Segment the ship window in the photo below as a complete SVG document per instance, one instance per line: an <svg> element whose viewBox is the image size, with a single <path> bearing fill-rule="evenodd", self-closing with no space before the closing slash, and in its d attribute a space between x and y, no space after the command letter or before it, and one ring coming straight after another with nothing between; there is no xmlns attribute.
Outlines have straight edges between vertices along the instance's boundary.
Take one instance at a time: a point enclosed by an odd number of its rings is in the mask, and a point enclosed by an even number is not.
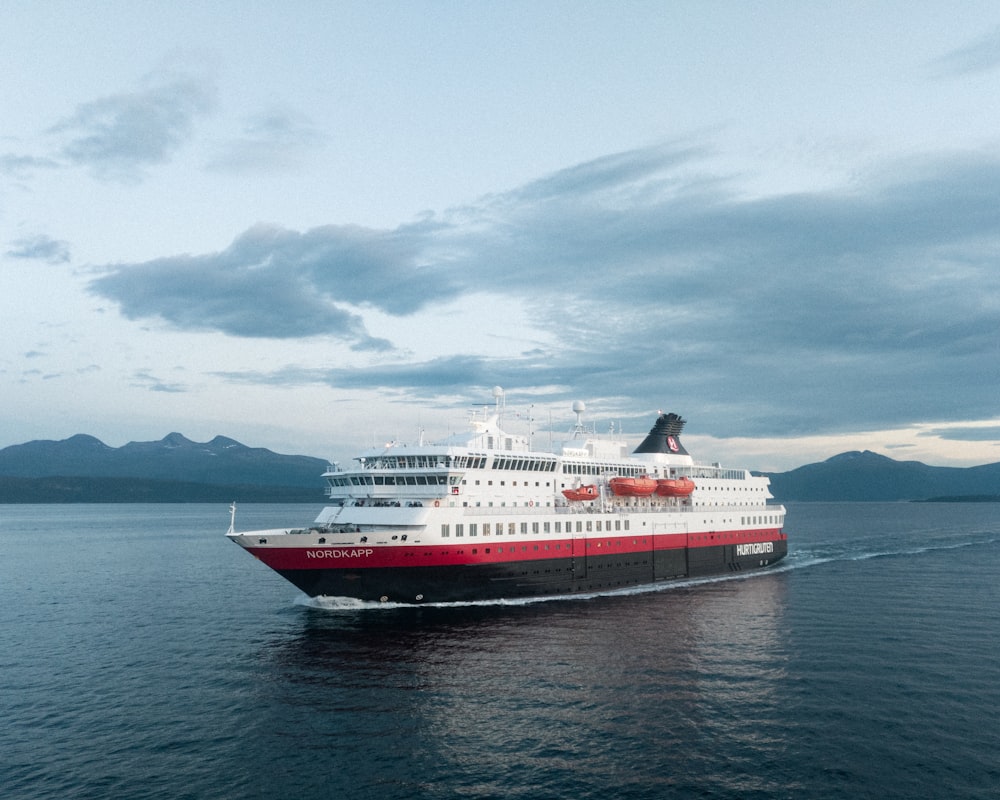
<svg viewBox="0 0 1000 800"><path fill-rule="evenodd" d="M544 522L543 525L543 530L546 534L550 533L550 522Z"/></svg>
<svg viewBox="0 0 1000 800"><path fill-rule="evenodd" d="M472 522L469 526L469 537L473 537L477 535L477 524Z"/></svg>
<svg viewBox="0 0 1000 800"><path fill-rule="evenodd" d="M624 528L626 531L629 530L630 526L630 522L627 518L624 522Z"/></svg>
<svg viewBox="0 0 1000 800"><path fill-rule="evenodd" d="M603 521L599 520L596 523L596 529L598 532L602 531L602 522Z"/></svg>
<svg viewBox="0 0 1000 800"><path fill-rule="evenodd" d="M561 521L556 521L555 524L555 533L561 533L562 531L562 525Z"/></svg>
<svg viewBox="0 0 1000 800"><path fill-rule="evenodd" d="M621 520L616 518L615 523L615 530L617 531L621 530Z"/></svg>
<svg viewBox="0 0 1000 800"><path fill-rule="evenodd" d="M577 520L576 525L576 532L582 532L582 522Z"/></svg>
<svg viewBox="0 0 1000 800"><path fill-rule="evenodd" d="M516 532L516 523L510 522L508 525L508 535L514 536Z"/></svg>
<svg viewBox="0 0 1000 800"><path fill-rule="evenodd" d="M533 522L532 525L532 531L535 535L539 533L539 523L537 522Z"/></svg>
<svg viewBox="0 0 1000 800"><path fill-rule="evenodd" d="M446 537L450 536L449 524L441 524L441 536Z"/></svg>
<svg viewBox="0 0 1000 800"><path fill-rule="evenodd" d="M456 524L455 529L455 533L456 537L462 537L464 534L464 524Z"/></svg>
<svg viewBox="0 0 1000 800"><path fill-rule="evenodd" d="M593 524L591 520L587 520L586 524L586 528L587 532L591 532L593 528Z"/></svg>

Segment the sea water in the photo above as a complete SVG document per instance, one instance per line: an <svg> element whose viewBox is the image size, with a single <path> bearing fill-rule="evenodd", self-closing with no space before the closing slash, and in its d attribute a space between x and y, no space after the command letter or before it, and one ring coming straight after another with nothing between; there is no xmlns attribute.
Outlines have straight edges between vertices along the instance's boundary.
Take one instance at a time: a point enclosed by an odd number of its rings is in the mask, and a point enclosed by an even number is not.
<svg viewBox="0 0 1000 800"><path fill-rule="evenodd" d="M226 505L0 505L0 795L11 800L50 798L380 798L637 798L995 798L1000 788L1000 506L992 504L789 504L789 557L771 572L579 599L421 607L390 607L308 599L224 537L230 518ZM318 505L257 506L238 509L238 529L303 525L315 518Z"/></svg>

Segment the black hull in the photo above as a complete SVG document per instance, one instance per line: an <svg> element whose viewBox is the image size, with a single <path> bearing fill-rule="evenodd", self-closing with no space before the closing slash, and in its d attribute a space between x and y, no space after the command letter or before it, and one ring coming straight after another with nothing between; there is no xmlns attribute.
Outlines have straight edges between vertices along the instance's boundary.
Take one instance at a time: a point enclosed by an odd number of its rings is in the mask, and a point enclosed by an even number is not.
<svg viewBox="0 0 1000 800"><path fill-rule="evenodd" d="M484 564L356 569L314 569L278 570L279 574L310 596L337 596L376 602L415 603L464 602L606 592L629 587L760 570L771 566L787 555L787 539L772 541L770 552L748 555L737 555L737 544L640 553Z"/></svg>

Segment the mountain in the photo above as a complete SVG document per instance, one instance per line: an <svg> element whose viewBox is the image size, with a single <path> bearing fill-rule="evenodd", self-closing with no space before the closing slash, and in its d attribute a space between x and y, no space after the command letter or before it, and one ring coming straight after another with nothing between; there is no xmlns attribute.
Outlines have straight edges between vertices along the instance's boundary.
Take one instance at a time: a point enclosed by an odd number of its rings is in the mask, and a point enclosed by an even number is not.
<svg viewBox="0 0 1000 800"><path fill-rule="evenodd" d="M924 500L940 498L967 499L988 497L1000 499L1000 463L964 468L930 466L914 461L898 461L870 451L842 453L822 462L805 465L785 473L760 473L770 477L772 494L780 501L873 501Z"/></svg>
<svg viewBox="0 0 1000 800"><path fill-rule="evenodd" d="M324 459L295 455L282 455L263 448L252 448L220 435L206 443L197 443L173 432L157 442L131 442L117 449L83 433L60 441L35 441L0 449L0 503L119 502L322 502L324 497L321 475L329 463ZM914 461L897 461L870 451L853 451L782 473L761 473L771 478L771 490L778 501L879 501L947 499L1000 499L1000 463L967 468L935 467Z"/></svg>
<svg viewBox="0 0 1000 800"><path fill-rule="evenodd" d="M263 448L252 448L220 435L206 443L196 443L176 432L154 442L131 442L119 448L110 447L94 437L81 434L59 441L35 441L0 449L0 502L168 502L203 501L205 497L239 499L245 502L301 501L322 502L323 494L322 474L329 463L324 459L294 455L282 455Z"/></svg>

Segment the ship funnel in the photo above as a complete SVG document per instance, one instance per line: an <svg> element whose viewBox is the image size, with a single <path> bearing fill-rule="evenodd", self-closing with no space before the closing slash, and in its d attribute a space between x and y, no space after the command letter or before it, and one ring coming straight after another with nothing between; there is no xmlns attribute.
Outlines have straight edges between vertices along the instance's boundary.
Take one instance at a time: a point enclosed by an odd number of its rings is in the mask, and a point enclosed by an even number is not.
<svg viewBox="0 0 1000 800"><path fill-rule="evenodd" d="M672 454L689 455L680 441L679 436L686 422L678 415L674 413L665 414L661 412L650 432L640 445L634 450L634 454Z"/></svg>

